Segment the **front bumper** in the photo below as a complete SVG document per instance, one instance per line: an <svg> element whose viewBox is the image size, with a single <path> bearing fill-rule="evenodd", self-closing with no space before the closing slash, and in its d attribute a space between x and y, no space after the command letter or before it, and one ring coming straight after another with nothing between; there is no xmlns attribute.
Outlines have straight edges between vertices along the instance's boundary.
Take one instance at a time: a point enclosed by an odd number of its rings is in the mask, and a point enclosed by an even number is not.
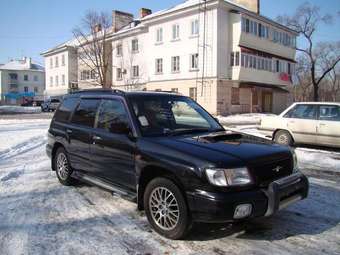
<svg viewBox="0 0 340 255"><path fill-rule="evenodd" d="M249 191L214 193L200 190L196 190L193 192L187 192L187 196L189 207L191 211L193 220L201 222L224 222L235 221L234 216L235 208L241 204L252 204L252 210L251 215L246 218L251 218L269 216L293 203L306 198L308 195L309 185L307 177L300 173L296 173L289 176L272 182L267 189L257 189Z"/></svg>

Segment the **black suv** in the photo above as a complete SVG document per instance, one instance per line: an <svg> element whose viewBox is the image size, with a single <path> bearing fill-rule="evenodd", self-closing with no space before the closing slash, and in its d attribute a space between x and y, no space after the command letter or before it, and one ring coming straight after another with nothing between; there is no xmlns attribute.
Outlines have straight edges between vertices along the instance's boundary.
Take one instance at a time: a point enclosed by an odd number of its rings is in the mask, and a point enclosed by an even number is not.
<svg viewBox="0 0 340 255"><path fill-rule="evenodd" d="M296 160L293 152L287 147L273 144L269 141L239 133L227 131L208 113L190 98L176 94L160 92L125 92L114 90L88 90L66 95L52 120L48 135L47 154L52 158L52 169L56 171L59 181L65 185L71 185L76 179L94 184L137 202L138 209L145 210L149 222L157 232L171 239L182 239L194 221L205 222L220 222L237 221L256 217L269 216L290 204L306 198L308 193L308 180L296 167Z"/></svg>

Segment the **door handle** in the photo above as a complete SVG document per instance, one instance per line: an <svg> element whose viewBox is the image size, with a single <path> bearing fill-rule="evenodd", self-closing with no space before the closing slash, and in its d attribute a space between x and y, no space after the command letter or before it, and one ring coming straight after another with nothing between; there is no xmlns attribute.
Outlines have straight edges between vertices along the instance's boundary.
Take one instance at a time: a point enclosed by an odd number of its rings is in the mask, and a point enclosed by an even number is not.
<svg viewBox="0 0 340 255"><path fill-rule="evenodd" d="M67 134L72 134L72 130L70 129L66 129Z"/></svg>
<svg viewBox="0 0 340 255"><path fill-rule="evenodd" d="M325 126L327 124L323 123L318 124L321 126Z"/></svg>

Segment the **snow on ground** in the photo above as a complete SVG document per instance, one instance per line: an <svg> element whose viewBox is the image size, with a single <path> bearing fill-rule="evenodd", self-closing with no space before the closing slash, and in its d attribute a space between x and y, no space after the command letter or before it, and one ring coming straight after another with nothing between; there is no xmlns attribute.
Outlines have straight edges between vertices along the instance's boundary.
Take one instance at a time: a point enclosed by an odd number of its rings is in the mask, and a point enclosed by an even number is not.
<svg viewBox="0 0 340 255"><path fill-rule="evenodd" d="M275 116L274 114L254 113L250 113L248 114L238 114L226 116L227 117L221 116L217 116L218 119L221 124L226 126L243 125L256 125L260 124L261 118L265 116Z"/></svg>
<svg viewBox="0 0 340 255"><path fill-rule="evenodd" d="M0 215L0 255L20 254L177 254L339 254L340 246L340 182L335 180L327 180L319 178L310 178L311 185L309 198L294 205L268 219L257 219L246 223L230 224L196 224L186 241L170 241L160 236L151 230L144 215L136 210L135 204L114 196L98 188L80 184L74 187L66 187L59 184L55 175L50 169L50 162L45 153L46 132L48 127L48 120L0 120L0 127Z"/></svg>
<svg viewBox="0 0 340 255"><path fill-rule="evenodd" d="M29 114L34 113L39 113L41 112L41 108L39 107L29 107L17 106L13 106L7 105L9 106L4 105L6 106L0 106L0 114L14 114L25 113Z"/></svg>

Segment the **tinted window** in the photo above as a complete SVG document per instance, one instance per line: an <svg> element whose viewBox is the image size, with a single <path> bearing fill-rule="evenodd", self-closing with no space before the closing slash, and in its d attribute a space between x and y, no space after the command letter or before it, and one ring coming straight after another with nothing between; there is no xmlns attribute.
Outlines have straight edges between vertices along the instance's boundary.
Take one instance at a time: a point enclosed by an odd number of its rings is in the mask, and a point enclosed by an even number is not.
<svg viewBox="0 0 340 255"><path fill-rule="evenodd" d="M297 105L297 106L285 115L285 117L291 118L306 119L316 119L316 112L317 106L313 105Z"/></svg>
<svg viewBox="0 0 340 255"><path fill-rule="evenodd" d="M60 103L60 100L58 99L52 99L51 102L54 103Z"/></svg>
<svg viewBox="0 0 340 255"><path fill-rule="evenodd" d="M128 118L126 110L122 102L118 100L102 100L102 102L100 106L99 111L97 123L97 128L103 129L109 132L114 133L126 133L129 126Z"/></svg>
<svg viewBox="0 0 340 255"><path fill-rule="evenodd" d="M320 106L319 114L319 118L320 120L329 121L340 121L340 107L336 106Z"/></svg>
<svg viewBox="0 0 340 255"><path fill-rule="evenodd" d="M66 122L68 121L71 114L75 108L78 102L79 98L74 98L74 97L72 98L65 98L57 111L55 115L56 120L62 122Z"/></svg>
<svg viewBox="0 0 340 255"><path fill-rule="evenodd" d="M74 114L72 119L72 123L90 127L93 127L97 109L99 104L100 100L96 99L81 99L80 103L77 108Z"/></svg>

